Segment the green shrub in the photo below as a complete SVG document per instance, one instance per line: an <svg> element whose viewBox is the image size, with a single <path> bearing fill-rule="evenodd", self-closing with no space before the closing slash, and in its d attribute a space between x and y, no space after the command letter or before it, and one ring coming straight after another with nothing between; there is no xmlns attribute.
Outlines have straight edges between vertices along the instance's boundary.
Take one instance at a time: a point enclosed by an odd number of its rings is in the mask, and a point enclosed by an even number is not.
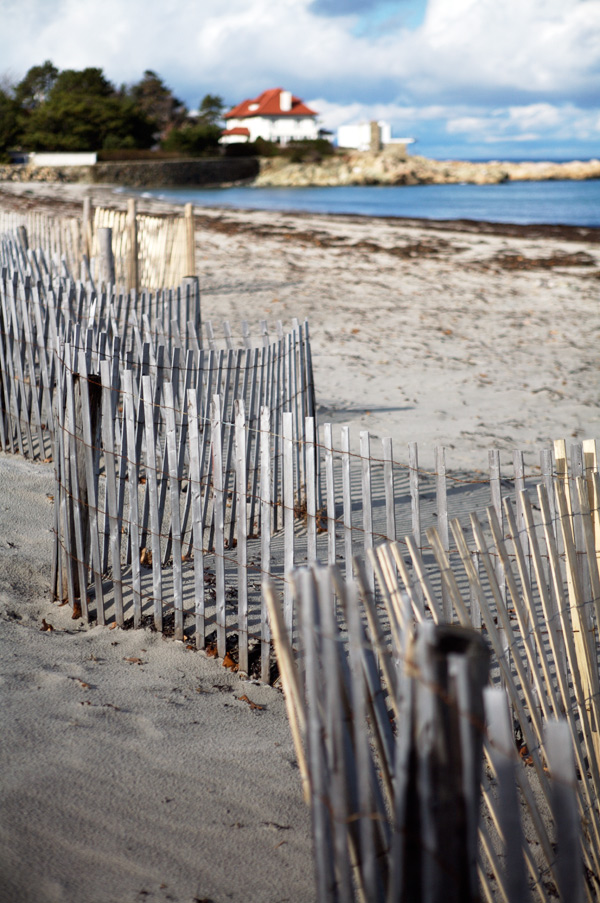
<svg viewBox="0 0 600 903"><path fill-rule="evenodd" d="M213 155L220 150L219 140L221 135L221 130L218 126L201 124L186 124L179 128L172 129L167 136L161 143L161 148L166 151L174 151L184 156L192 156Z"/></svg>

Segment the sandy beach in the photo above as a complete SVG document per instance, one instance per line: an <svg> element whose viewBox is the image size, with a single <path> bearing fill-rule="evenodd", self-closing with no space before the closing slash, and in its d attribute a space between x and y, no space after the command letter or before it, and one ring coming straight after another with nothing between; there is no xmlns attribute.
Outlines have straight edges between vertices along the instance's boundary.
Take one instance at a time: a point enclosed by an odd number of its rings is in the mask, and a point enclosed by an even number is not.
<svg viewBox="0 0 600 903"><path fill-rule="evenodd" d="M107 630L72 620L68 608L50 605L52 465L37 465L0 453L0 676L3 706L0 900L15 903L128 903L132 901L302 901L315 899L309 813L304 804L281 692L239 679L202 654L148 631ZM600 328L600 230L395 220L196 208L197 259L204 320L229 321L234 335L241 335L241 325L309 318L319 422L349 425L356 443L360 430L393 438L395 460L407 461L407 442L418 441L421 466L432 467L435 445L446 445L448 469L472 473L486 469L490 447L498 448L508 464L515 449L523 450L530 470L539 463L539 452L558 437L571 441L599 436L597 348ZM96 204L125 206L125 196L97 186L0 184L0 208L78 212L86 192ZM167 203L140 199L138 211L173 212Z"/></svg>

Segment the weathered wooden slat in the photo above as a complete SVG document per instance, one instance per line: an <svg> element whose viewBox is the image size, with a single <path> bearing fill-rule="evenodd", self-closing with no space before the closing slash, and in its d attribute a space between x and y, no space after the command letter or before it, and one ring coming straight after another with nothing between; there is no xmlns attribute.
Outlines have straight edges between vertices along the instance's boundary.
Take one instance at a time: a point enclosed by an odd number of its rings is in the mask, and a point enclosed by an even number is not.
<svg viewBox="0 0 600 903"><path fill-rule="evenodd" d="M84 451L81 447L81 424L77 422L75 399L73 364L70 345L65 345L65 381L67 416L67 431L66 444L70 466L72 521L75 544L77 573L76 571L75 594L79 599L81 614L88 621L87 588L87 552L84 534L87 530L88 515L85 494L84 465ZM80 477L84 484L80 487Z"/></svg>
<svg viewBox="0 0 600 903"><path fill-rule="evenodd" d="M367 697L363 666L363 645L356 583L350 582L347 587L347 591L345 608L349 631L349 660L351 675L353 726L353 743L355 751L357 772L361 777L358 783L358 823L360 850L360 868L365 891L366 899L375 903L384 901L385 871L385 862L376 859L377 853L376 826L385 820L385 812L380 809L375 798L376 783L371 777L373 766L368 734L365 728L367 721Z"/></svg>
<svg viewBox="0 0 600 903"><path fill-rule="evenodd" d="M291 643L293 640L293 600L291 575L294 565L294 503L295 499L294 486L293 416L291 412L284 412L282 418L283 486L284 525L284 619L287 632Z"/></svg>
<svg viewBox="0 0 600 903"><path fill-rule="evenodd" d="M341 432L342 483L343 495L343 513L344 535L345 565L345 574L347 582L352 579L353 538L352 531L352 502L351 479L350 440L349 427L342 427Z"/></svg>
<svg viewBox="0 0 600 903"><path fill-rule="evenodd" d="M211 410L211 448L213 479L213 511L215 571L217 651L220 658L224 658L226 653L226 615L224 541L224 519L222 438L222 422L221 399L219 395L214 395Z"/></svg>
<svg viewBox="0 0 600 903"><path fill-rule="evenodd" d="M320 903L332 903L336 900L334 863L329 812L326 804L328 777L325 767L325 757L323 747L323 730L319 710L322 688L316 648L319 621L311 573L307 570L299 573L298 577L305 669L305 682L307 702L307 724L306 728L308 768L310 773L311 809L316 865L317 893Z"/></svg>
<svg viewBox="0 0 600 903"><path fill-rule="evenodd" d="M505 877L509 900L527 901L529 897L522 852L524 841L515 786L516 755L505 697L501 690L489 688L484 690L490 753L499 787L500 819L499 825L504 845L506 859L505 864Z"/></svg>
<svg viewBox="0 0 600 903"><path fill-rule="evenodd" d="M282 351L283 343L280 337L275 348L274 361L273 396L271 401L272 417L272 428L274 435L273 464L273 531L277 532L282 521L282 490L280 484L282 479L281 442L282 425L281 421L282 409L281 387L282 373Z"/></svg>
<svg viewBox="0 0 600 903"><path fill-rule="evenodd" d="M327 563L333 566L336 562L336 506L334 472L333 437L331 423L325 423L323 429L323 443L325 451L326 508L328 543Z"/></svg>
<svg viewBox="0 0 600 903"><path fill-rule="evenodd" d="M567 723L563 721L552 721L546 725L545 732L548 766L553 779L552 784L552 803L553 819L557 832L557 858L556 873L559 898L577 903L583 903L583 885L581 869L574 865L579 861L580 831L576 800L576 789L577 783L572 750L572 739Z"/></svg>
<svg viewBox="0 0 600 903"><path fill-rule="evenodd" d="M363 544L366 563L367 578L370 591L374 595L375 589L374 574L370 558L368 557L369 551L374 545L373 532L372 491L370 457L370 437L368 431L361 431L360 437L361 470L363 529Z"/></svg>
<svg viewBox="0 0 600 903"><path fill-rule="evenodd" d="M193 554L194 564L195 626L195 641L197 649L203 649L205 645L205 602L204 579L203 535L202 476L200 464L201 457L199 427L201 403L197 389L190 389L187 394L189 431L188 432L190 469L188 491L191 497L192 529L187 555ZM205 426L204 433L208 432Z"/></svg>
<svg viewBox="0 0 600 903"><path fill-rule="evenodd" d="M569 506L563 481L558 478L555 482L555 493L565 555L565 568L567 580L568 604L570 611L572 630L567 638L567 649L571 659L571 667L577 674L577 679L581 682L582 700L590 714L590 723L596 759L600 756L600 697L596 637L586 615L584 597L580 576L574 539L575 530L568 510ZM566 634L567 612L562 610L561 596L557 588L557 577L553 574L559 602L559 612L563 621L563 630Z"/></svg>
<svg viewBox="0 0 600 903"><path fill-rule="evenodd" d="M411 502L411 529L417 548L422 548L422 537L419 478L418 447L417 443L413 442L408 444L409 487ZM422 608L423 604L422 593L420 584L417 580L415 587L415 592L418 600Z"/></svg>
<svg viewBox="0 0 600 903"><path fill-rule="evenodd" d="M140 519L138 490L139 482L139 463L136 455L130 455L128 459L129 509L129 520L128 527L131 562L134 628L140 628L142 619L142 604L140 554ZM128 448L135 449L136 445L135 425L136 415L136 400L134 394L133 374L131 370L125 370L123 374L124 408L124 425L127 432Z"/></svg>
<svg viewBox="0 0 600 903"><path fill-rule="evenodd" d="M307 464L306 477L307 553L307 561L310 566L317 561L317 513L315 451L315 429L314 418L307 416L305 425L306 449L306 460Z"/></svg>
<svg viewBox="0 0 600 903"><path fill-rule="evenodd" d="M108 361L102 361L100 367L103 397L102 414L102 436L106 481L106 509L109 521L111 562L113 575L113 586L115 605L115 619L117 624L122 627L124 623L121 563L121 540L118 511L115 461L116 457L114 429L112 393L119 387L112 385L111 367Z"/></svg>
<svg viewBox="0 0 600 903"><path fill-rule="evenodd" d="M395 494L393 458L393 448L392 439L385 436L382 440L382 450L384 466L384 487L386 511L386 535L389 541L396 541Z"/></svg>
<svg viewBox="0 0 600 903"><path fill-rule="evenodd" d="M214 372L216 361L215 353L212 349L208 355L208 373L201 396L204 400L203 415L201 421L202 435L203 439L200 466L200 471L204 484L204 493L202 522L205 527L209 525L209 505L211 497L212 465L212 457L210 453L210 444L211 402L214 392ZM205 353L201 351L201 361L206 362Z"/></svg>
<svg viewBox="0 0 600 903"><path fill-rule="evenodd" d="M178 443L178 470L183 481L186 470L186 452L188 448L187 438L188 424L188 408L187 403L188 393L192 385L194 374L194 363L196 355L190 348L186 356L185 373L183 387L182 402L179 407L180 421L180 427ZM191 493L187 493L185 498L184 509L181 522L182 542L184 542L187 532L187 526L191 508ZM188 470L189 468L189 453L188 456Z"/></svg>
<svg viewBox="0 0 600 903"><path fill-rule="evenodd" d="M30 312L31 302L31 283L27 276L21 296L21 318L23 326L23 334L28 372L30 397L30 409L33 413L34 424L37 436L37 444L38 448L37 457L41 459L45 459L44 446L44 437L42 427L42 419L40 399L38 389L34 356L34 343L32 331ZM32 458L35 452L32 448Z"/></svg>
<svg viewBox="0 0 600 903"><path fill-rule="evenodd" d="M252 461L252 478L250 520L250 529L251 535L259 535L261 531L260 522L261 511L260 500L260 461L261 447L260 440L261 436L260 429L260 410L262 406L264 389L266 354L266 348L264 344L260 351L260 373L257 386L257 400L254 435L255 440ZM249 428L252 429L252 421Z"/></svg>
<svg viewBox="0 0 600 903"><path fill-rule="evenodd" d="M268 407L262 406L260 412L260 488L261 510L261 588L263 581L271 576L272 565L271 558L271 466L270 443L270 412ZM265 595L261 590L261 679L268 684L270 676L270 646L271 636Z"/></svg>
<svg viewBox="0 0 600 903"><path fill-rule="evenodd" d="M97 617L98 623L102 625L105 621L102 560L98 523L98 475L100 452L100 440L99 431L101 408L101 388L100 379L88 371L87 356L82 354L79 358L79 389L81 400L82 417L81 417L85 464L91 559L94 581Z"/></svg>
<svg viewBox="0 0 600 903"><path fill-rule="evenodd" d="M25 444L23 438L23 433L21 425L22 416L21 414L22 408L27 409L25 391L25 385L21 354L22 341L21 336L21 329L18 322L15 303L16 279L7 281L7 303L5 321L5 326L8 322L6 360L9 372L9 384L11 388L11 397L19 451L20 455L26 456L25 447L31 454L32 445L30 427L28 417L25 422ZM58 343L53 346L58 349ZM62 362L62 356L58 357Z"/></svg>
<svg viewBox="0 0 600 903"><path fill-rule="evenodd" d="M448 514L447 492L446 477L446 448L438 446L435 451L436 493L437 519L438 530L443 547L447 553L449 550L449 537ZM449 624L451 620L451 607L446 595L445 586L443 583L441 596L442 608L444 620Z"/></svg>
<svg viewBox="0 0 600 903"><path fill-rule="evenodd" d="M7 269L3 268L0 275L0 372L2 376L3 414L5 418L6 432L3 446L8 452L12 452L14 447L14 430L12 416L13 383L14 379L12 372L12 361L10 355L9 335L11 330L10 319L6 300L7 282Z"/></svg>
<svg viewBox="0 0 600 903"><path fill-rule="evenodd" d="M243 674L248 674L249 666L248 623L248 571L247 548L247 479L245 406L243 399L236 399L234 404L235 426L236 497L237 547L238 618L238 663L239 671Z"/></svg>
<svg viewBox="0 0 600 903"><path fill-rule="evenodd" d="M57 434L55 442L55 455L57 462L55 471L57 478L55 486L55 493L59 506L55 520L56 528L55 560L56 564L53 568L53 578L52 585L54 597L63 601L67 598L72 608L75 600L71 562L74 553L71 549L71 527L69 513L70 477L68 458L68 449L65 448L66 428L64 396L64 373L61 367L58 379L57 390ZM57 347L57 353L64 361L64 345Z"/></svg>
<svg viewBox="0 0 600 903"><path fill-rule="evenodd" d="M183 640L184 634L183 590L182 575L182 551L180 497L180 483L181 475L178 464L179 460L177 444L177 431L176 427L173 386L172 382L164 382L164 396L169 464L170 510L173 561L172 569L173 577L174 634L176 640Z"/></svg>
<svg viewBox="0 0 600 903"><path fill-rule="evenodd" d="M254 523L256 504L256 487L257 483L255 446L258 442L258 436L256 428L257 416L258 359L259 353L258 348L247 351L246 358L246 369L250 371L249 384L249 396L247 406L247 442L246 459L248 463L249 509L249 518L248 523L249 535L254 535Z"/></svg>
<svg viewBox="0 0 600 903"><path fill-rule="evenodd" d="M156 438L154 420L154 394L151 376L142 376L142 395L144 403L144 420L146 447L145 466L148 505L150 520L150 549L152 562L153 584L153 605L154 625L157 631L162 632L163 623L161 546L160 527L158 507L157 464L156 455Z"/></svg>
<svg viewBox="0 0 600 903"><path fill-rule="evenodd" d="M224 496L226 505L231 496L229 533L226 545L232 549L235 529L235 517L236 493L229 487L235 483L235 467L233 463L234 449L235 417L235 402L239 397L239 387L242 351L238 349L230 358L231 366L229 377L232 383L230 398L231 404L225 407L228 412L226 424L223 424L227 434L224 438L226 442L225 466Z"/></svg>

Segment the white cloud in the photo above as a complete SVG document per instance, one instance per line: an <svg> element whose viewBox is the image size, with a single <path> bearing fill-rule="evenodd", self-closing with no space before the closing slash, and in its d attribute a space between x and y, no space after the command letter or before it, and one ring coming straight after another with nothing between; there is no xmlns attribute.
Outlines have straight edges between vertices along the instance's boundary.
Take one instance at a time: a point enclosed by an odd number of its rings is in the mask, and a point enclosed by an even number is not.
<svg viewBox="0 0 600 903"><path fill-rule="evenodd" d="M481 111L479 115L452 116L452 111L448 110L446 130L449 135L462 135L467 138L477 136L478 140L489 144L501 141L566 141L573 140L586 141L595 140L600 142L600 114L596 111L585 110L570 104L555 106L545 103L495 109L490 111Z"/></svg>
<svg viewBox="0 0 600 903"><path fill-rule="evenodd" d="M469 93L469 84L480 89L512 90L526 93L552 94L559 96L575 92L591 93L595 88L588 78L598 67L600 59L600 2L596 0L505 0L501 4L495 0L429 0L428 11L423 27L415 37L430 60L429 75L447 73L450 89L459 87Z"/></svg>
<svg viewBox="0 0 600 903"><path fill-rule="evenodd" d="M401 132L413 132L417 123L447 121L447 134L466 135L475 127L492 136L549 135L553 130L592 137L597 135L598 103L597 88L600 65L600 0L428 0L426 16L420 27L356 34L352 27L357 17L316 15L309 0L175 0L0 0L2 31L12 39L3 43L1 69L18 79L32 66L51 58L58 68L100 66L114 83L137 81L148 67L156 70L180 97L193 106L206 91L221 94L232 103L279 84L312 101L328 127L363 118L388 118Z"/></svg>
<svg viewBox="0 0 600 903"><path fill-rule="evenodd" d="M565 92L591 91L590 76L600 65L600 0L433 0L429 0L425 22L415 30L401 29L382 35L356 36L351 29L352 16L328 17L310 12L311 0L204 0L202 4L189 0L29 0L0 0L3 33L14 37L3 45L3 56L8 68L22 70L51 56L60 67L101 65L116 81L133 77L148 68L202 82L223 80L241 85L268 75L283 83L333 80L337 90L341 81L357 87L371 84L374 91L415 92L421 100L460 91L468 95L485 91L511 90L563 96Z"/></svg>

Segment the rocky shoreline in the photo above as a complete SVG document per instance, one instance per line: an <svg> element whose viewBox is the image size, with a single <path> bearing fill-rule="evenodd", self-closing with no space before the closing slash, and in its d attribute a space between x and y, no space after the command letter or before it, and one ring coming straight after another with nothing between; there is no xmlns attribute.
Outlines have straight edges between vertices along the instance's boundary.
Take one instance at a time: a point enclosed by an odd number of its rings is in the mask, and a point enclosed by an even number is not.
<svg viewBox="0 0 600 903"><path fill-rule="evenodd" d="M282 157L262 160L260 173L254 182L256 187L298 187L360 185L408 185L431 184L496 184L511 181L582 180L600 178L600 160L576 161L565 163L541 162L495 162L440 161L418 156L407 157L391 150L378 153L355 152L324 158L319 163L290 163Z"/></svg>
<svg viewBox="0 0 600 903"><path fill-rule="evenodd" d="M110 184L137 187L164 187L178 185L222 185L242 182L259 187L329 187L357 185L494 184L512 181L584 180L600 178L600 160L562 162L494 162L443 161L417 156L407 156L393 147L378 153L358 152L339 153L316 162L291 163L286 157L233 159L207 160L146 163L100 164L83 167L33 167L21 165L0 165L0 182L46 182ZM257 163L261 168L255 176Z"/></svg>

